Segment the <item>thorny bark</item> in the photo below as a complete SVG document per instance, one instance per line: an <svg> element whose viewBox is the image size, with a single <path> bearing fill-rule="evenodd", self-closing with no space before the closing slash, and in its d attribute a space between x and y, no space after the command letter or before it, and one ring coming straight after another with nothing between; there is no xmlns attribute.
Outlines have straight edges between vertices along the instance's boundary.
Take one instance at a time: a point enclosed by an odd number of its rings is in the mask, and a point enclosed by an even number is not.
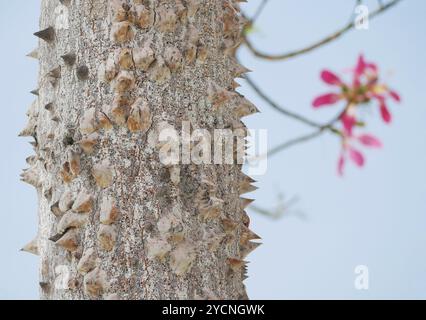
<svg viewBox="0 0 426 320"><path fill-rule="evenodd" d="M234 60L234 50L241 41L242 19L238 9L238 0L41 0L40 45L30 56L40 59L39 88L33 92L38 97L28 112L30 122L21 135L34 137L35 155L26 159L31 167L23 172L22 179L37 188L39 197L39 231L36 239L23 249L41 255L40 290L42 299L242 299L247 296L243 282L246 276L245 256L258 245L250 241L259 238L248 229L249 219L244 209L251 202L239 196L253 189L252 180L241 172L241 165L198 165L194 164L166 166L159 160L158 132L167 125L180 130L182 121L190 121L192 128L225 128L246 129L239 118L257 111L251 104L236 92L234 79L247 71Z"/></svg>

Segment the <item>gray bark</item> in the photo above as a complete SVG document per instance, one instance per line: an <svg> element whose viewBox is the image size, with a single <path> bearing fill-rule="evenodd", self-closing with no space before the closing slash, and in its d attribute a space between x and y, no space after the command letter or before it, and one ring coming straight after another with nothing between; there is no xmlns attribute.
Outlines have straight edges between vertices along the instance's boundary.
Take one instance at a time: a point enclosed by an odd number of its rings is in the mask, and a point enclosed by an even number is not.
<svg viewBox="0 0 426 320"><path fill-rule="evenodd" d="M35 155L27 159L31 168L23 172L22 179L37 188L39 196L39 232L37 238L23 249L41 255L40 290L42 299L245 299L246 294L243 282L246 273L244 257L258 245L250 241L258 237L248 229L249 219L244 209L250 201L239 196L253 189L251 179L242 173L240 164L193 164L165 165L160 161L159 150L165 145L158 142L157 134L166 124L182 131L182 121L190 122L192 128L220 128L245 129L239 118L255 112L255 108L236 92L234 79L246 71L234 60L234 50L239 44L242 19L238 11L238 1L228 0L41 0L40 47L30 55L40 60L38 97L29 112L29 123L21 135L34 137Z"/></svg>

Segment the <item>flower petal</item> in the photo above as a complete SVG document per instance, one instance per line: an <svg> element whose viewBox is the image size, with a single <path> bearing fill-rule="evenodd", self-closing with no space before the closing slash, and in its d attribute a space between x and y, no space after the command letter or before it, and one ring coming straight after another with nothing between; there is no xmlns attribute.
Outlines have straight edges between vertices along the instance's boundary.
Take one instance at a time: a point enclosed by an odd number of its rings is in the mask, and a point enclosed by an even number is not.
<svg viewBox="0 0 426 320"><path fill-rule="evenodd" d="M358 61L355 67L354 72L354 77L352 85L356 88L358 88L361 84L361 77L364 73L366 68L365 63L364 56L361 54L358 59Z"/></svg>
<svg viewBox="0 0 426 320"><path fill-rule="evenodd" d="M339 176L343 176L344 175L345 159L344 154L342 153L339 158L338 163L337 171Z"/></svg>
<svg viewBox="0 0 426 320"><path fill-rule="evenodd" d="M401 98L399 94L396 92L392 90L390 90L389 93L390 97L391 97L397 102L401 102Z"/></svg>
<svg viewBox="0 0 426 320"><path fill-rule="evenodd" d="M361 77L367 73L367 71L371 71L375 74L377 74L378 70L378 68L376 64L367 62L366 61L363 54L360 54L357 64L354 70L354 74L353 85L358 88L361 84Z"/></svg>
<svg viewBox="0 0 426 320"><path fill-rule="evenodd" d="M328 94L327 94L317 97L313 102L313 107L317 108L322 106L335 104L337 102L341 99L340 96L340 95L332 93Z"/></svg>
<svg viewBox="0 0 426 320"><path fill-rule="evenodd" d="M363 54L360 54L357 64L355 68L355 75L358 77L360 77L365 71L367 67L367 65L364 58Z"/></svg>
<svg viewBox="0 0 426 320"><path fill-rule="evenodd" d="M366 69L372 70L373 72L377 73L378 71L378 66L376 64L372 63L366 63Z"/></svg>
<svg viewBox="0 0 426 320"><path fill-rule="evenodd" d="M375 99L381 104L385 103L385 97L382 95L374 91L370 91L369 94L370 98L374 98Z"/></svg>
<svg viewBox="0 0 426 320"><path fill-rule="evenodd" d="M355 75L353 80L353 84L352 85L354 89L359 88L361 85L361 80L359 76Z"/></svg>
<svg viewBox="0 0 426 320"><path fill-rule="evenodd" d="M335 74L332 72L327 70L323 70L321 74L321 79L326 83L330 85L335 85L339 86L343 84L342 80Z"/></svg>
<svg viewBox="0 0 426 320"><path fill-rule="evenodd" d="M381 141L379 139L372 135L368 134L363 134L358 137L359 142L364 145L369 147L376 148L380 148L383 146Z"/></svg>
<svg viewBox="0 0 426 320"><path fill-rule="evenodd" d="M390 123L392 120L392 116L389 110L386 105L385 101L383 100L380 105L380 110L381 116L384 122L386 123Z"/></svg>
<svg viewBox="0 0 426 320"><path fill-rule="evenodd" d="M362 167L364 166L365 162L365 160L363 154L357 150L351 147L350 147L348 151L349 151L349 156L350 158L357 166Z"/></svg>
<svg viewBox="0 0 426 320"><path fill-rule="evenodd" d="M360 54L359 58L358 59L357 65L355 69L356 74L360 75L364 74L367 70L372 70L370 71L376 72L378 71L378 67L377 65L373 63L367 62L366 61L363 54Z"/></svg>
<svg viewBox="0 0 426 320"><path fill-rule="evenodd" d="M352 136L352 132L354 127L355 126L357 121L355 117L356 116L349 115L348 112L345 112L341 117L341 119L345 132L348 136Z"/></svg>

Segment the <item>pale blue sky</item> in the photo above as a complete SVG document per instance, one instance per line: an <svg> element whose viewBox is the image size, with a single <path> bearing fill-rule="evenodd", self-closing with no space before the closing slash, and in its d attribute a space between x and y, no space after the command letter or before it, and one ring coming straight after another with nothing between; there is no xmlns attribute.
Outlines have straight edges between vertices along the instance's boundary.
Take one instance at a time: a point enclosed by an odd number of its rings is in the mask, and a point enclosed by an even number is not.
<svg viewBox="0 0 426 320"><path fill-rule="evenodd" d="M378 62L389 83L401 93L404 99L402 105L391 105L396 119L391 126L384 126L375 111L369 118L369 130L380 137L386 146L383 150L368 152L366 167L361 171L349 165L344 179L336 177L335 168L339 145L335 137L327 135L307 144L298 146L270 159L268 173L259 179L259 189L255 194L259 205L273 207L279 189L289 196L296 195L301 199L293 209L302 211L309 217L306 221L290 216L276 222L252 213L253 229L263 237L264 245L250 256L250 277L246 282L251 298L293 299L298 298L426 298L426 138L426 89L426 42L426 1L405 0L401 5L371 23L369 30L352 32L339 41L305 56L279 63L259 62L243 49L239 56L253 72L252 77L277 101L296 111L320 121L332 118L333 110L314 111L309 107L313 97L327 89L317 78L323 67L341 71L352 65L360 52L364 52L369 59ZM16 135L25 124L25 113L33 98L28 92L36 87L37 63L24 56L38 44L32 34L38 27L39 1L17 0L0 2L0 37L2 44L0 63L3 74L0 83L4 123L1 127L0 188L1 199L0 250L0 298L38 298L37 274L38 258L18 252L19 248L35 235L37 226L36 197L34 189L18 181L20 170L26 166L24 158L32 153L30 146ZM321 1L307 0L297 1L272 0L259 20L258 31L253 38L258 47L273 52L279 52L300 47L332 31L348 20L355 1L327 0ZM308 133L310 129L286 119L269 108L247 86L240 89L264 112L247 120L250 128L269 128L270 146L301 133ZM357 292L354 287L354 267L361 264L368 265L370 272L370 290ZM251 13L260 0L251 0L244 8ZM366 1L371 7L377 1Z"/></svg>

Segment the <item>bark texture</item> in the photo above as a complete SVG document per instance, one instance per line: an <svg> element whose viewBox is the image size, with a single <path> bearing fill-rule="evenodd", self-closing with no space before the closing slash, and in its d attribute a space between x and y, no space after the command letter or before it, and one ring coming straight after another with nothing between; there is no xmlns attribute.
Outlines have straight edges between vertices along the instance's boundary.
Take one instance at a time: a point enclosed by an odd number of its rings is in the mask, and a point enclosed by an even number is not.
<svg viewBox="0 0 426 320"><path fill-rule="evenodd" d="M243 174L239 164L195 164L163 165L159 158L159 149L165 146L158 141L158 132L169 125L181 131L183 120L191 123L191 128L227 128L245 130L241 118L255 112L254 106L237 93L234 79L247 71L234 60L234 52L239 43L242 23L237 0L42 0L41 31L36 33L40 40L39 48L29 55L40 60L39 88L32 92L38 96L28 113L29 124L20 135L34 137L35 155L27 159L30 166L22 175L23 180L35 186L39 195L39 232L36 239L23 249L41 256L40 289L42 299L245 299L246 295L244 284L246 264L243 258L258 245L250 241L259 238L248 229L249 219L244 210L250 201L239 196L253 189L252 180Z"/></svg>

